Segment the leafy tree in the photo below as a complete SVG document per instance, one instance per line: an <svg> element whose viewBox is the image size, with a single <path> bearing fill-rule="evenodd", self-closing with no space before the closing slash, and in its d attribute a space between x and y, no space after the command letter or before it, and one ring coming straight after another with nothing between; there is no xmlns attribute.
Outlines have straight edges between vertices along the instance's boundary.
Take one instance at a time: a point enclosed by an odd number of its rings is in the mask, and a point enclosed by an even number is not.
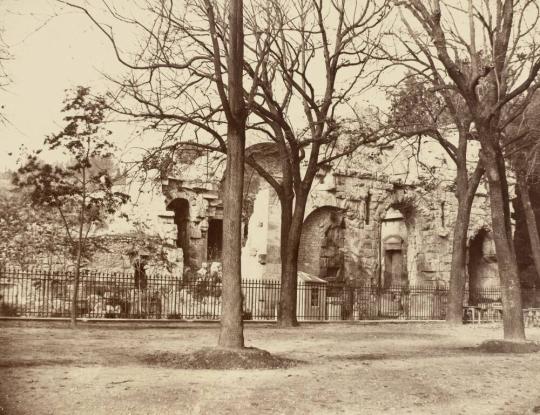
<svg viewBox="0 0 540 415"><path fill-rule="evenodd" d="M71 326L75 326L77 317L78 291L82 261L89 247L89 238L91 231L104 226L108 217L116 212L121 205L127 202L129 197L125 194L114 190L112 178L109 171L100 166L100 161L112 158L113 145L106 138L112 133L103 127L107 105L102 97L92 97L88 88L78 87L72 96L68 96L62 111L69 114L64 118L66 125L62 131L45 139L44 144L50 150L62 149L71 158L66 166L49 164L39 159L39 153L30 155L23 166L19 168L14 178L14 184L22 188L27 188L33 205L55 210L58 215L58 220L62 223L70 249L70 255L74 264L74 276L71 312Z"/></svg>

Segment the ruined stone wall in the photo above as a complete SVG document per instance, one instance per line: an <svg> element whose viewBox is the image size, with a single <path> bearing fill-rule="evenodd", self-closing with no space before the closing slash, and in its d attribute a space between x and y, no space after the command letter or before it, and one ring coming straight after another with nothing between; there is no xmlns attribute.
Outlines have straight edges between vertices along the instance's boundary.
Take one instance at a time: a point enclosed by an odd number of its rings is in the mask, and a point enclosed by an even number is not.
<svg viewBox="0 0 540 415"><path fill-rule="evenodd" d="M134 259L142 255L146 258L146 271L148 275L154 275L158 274L163 275L168 274L177 276L181 276L183 266L182 257L175 248L167 245L160 237L145 236L138 234L127 234L125 235L108 235L99 237L99 244L102 248L93 254L89 263L85 264L85 268L99 272L118 273L133 273L134 269L133 264Z"/></svg>
<svg viewBox="0 0 540 415"><path fill-rule="evenodd" d="M359 282L366 282L374 278L378 280L382 272L383 258L381 257L382 225L385 215L389 208L402 209L406 227L406 270L411 284L441 284L449 281L452 250L452 239L457 207L457 202L453 193L440 188L427 190L414 186L404 186L391 182L385 178L376 178L351 172L339 172L335 174L329 174L316 183L311 194L306 214L308 219L312 213L321 208L331 206L341 209L344 213L344 266L346 279ZM480 229L488 227L489 217L489 206L485 194L478 194L473 205L470 228L471 236ZM308 222L308 234L302 238L307 247L302 252L315 252L317 232L310 230ZM309 270L316 271L316 265Z"/></svg>
<svg viewBox="0 0 540 415"><path fill-rule="evenodd" d="M299 270L310 274L323 277L326 269L339 267L343 260L340 256L339 250L343 251L345 235L345 229L343 221L343 213L339 208L325 206L315 210L305 219L301 239L298 266Z"/></svg>
<svg viewBox="0 0 540 415"><path fill-rule="evenodd" d="M453 230L457 206L457 202L453 193L442 186L427 188L417 184L405 185L398 180L381 174L364 173L349 169L336 170L323 172L317 176L308 200L305 217L305 226L300 248L299 269L310 274L328 278L328 264L335 268L337 261L341 261L338 278L353 283L366 283L374 280L379 281L384 270L384 255L382 243L386 236L383 227L385 216L390 208L400 211L404 219L404 267L410 284L444 284L449 281ZM250 176L248 190L252 205L245 220L244 243L242 254L243 278L256 279L280 279L280 208L279 201L273 189L259 177ZM222 216L221 202L218 187L208 188L196 187L190 188L186 182L171 180L164 186L167 204L179 197L189 201L190 245L189 260L192 267L199 268L206 259L208 220ZM480 229L489 228L489 206L485 194L478 193L472 209L470 232L471 237ZM330 211L340 212L342 224L339 249L325 247L325 233L328 229ZM169 242L174 242L176 226L166 212L162 213L163 233L168 235ZM330 252L338 252L339 258L332 258Z"/></svg>
<svg viewBox="0 0 540 415"><path fill-rule="evenodd" d="M106 273L133 273L133 261L136 256L141 254L145 255L147 262L147 273L152 274L159 274L182 275L182 256L172 247L166 245L159 237L147 235L133 234L110 234L90 237L88 244L92 247L89 259L83 259L82 269ZM73 271L74 265L73 259L68 256L67 251L61 254L36 256L28 263L27 269L34 269L44 271L58 271L62 272ZM3 265L16 268L20 268L18 264L8 263Z"/></svg>
<svg viewBox="0 0 540 415"><path fill-rule="evenodd" d="M253 211L248 223L243 226L248 226L247 236L248 236L242 251L242 267L244 270L244 277L249 279L253 273L256 276L261 276L264 271L268 258L268 233L269 219L268 221L270 198L270 189L266 188L257 192L254 202Z"/></svg>
<svg viewBox="0 0 540 415"><path fill-rule="evenodd" d="M324 278L336 278L353 283L363 283L381 280L385 261L383 241L392 228L384 221L389 208L399 211L403 217L400 231L393 232L402 235L404 268L410 284L443 285L449 281L453 231L458 202L451 190L452 171L444 171L443 177L426 180L417 171L414 180L408 180L407 162L392 166L392 175L380 173L388 167L374 155L370 154L366 170L359 170L353 162L329 171L320 171L316 178L309 196L305 214L305 225L300 247L299 270ZM258 279L280 279L280 205L274 190L260 177L248 168L246 174L246 200L250 201L244 212L244 243L242 253L243 278ZM190 239L189 262L192 267L200 267L206 259L208 221L213 218L222 217L222 211L218 180L204 185L178 179L169 181L164 187L167 204L179 197L189 202ZM489 206L485 192L481 187L473 205L469 235L473 236L481 229L489 228ZM275 152L267 146L262 146L252 153L279 180L279 161ZM330 212L340 212L339 242L328 243ZM163 214L163 225L170 241L175 241L175 224Z"/></svg>
<svg viewBox="0 0 540 415"><path fill-rule="evenodd" d="M209 219L223 219L222 204L216 183L208 183L204 184L196 183L192 183L180 180L169 179L163 182L163 189L166 199L165 201L166 209L161 215L161 221L162 225L160 233L166 238L168 244L178 246L178 225L174 220L174 212L171 207L172 202L178 199L186 200L189 206L187 231L189 239L189 247L188 252L183 252L183 257L184 265L196 270L202 267L203 263L207 262L207 247L208 245L207 234L209 226Z"/></svg>
<svg viewBox="0 0 540 415"><path fill-rule="evenodd" d="M441 244L445 249L447 244L439 242L441 230L430 225L433 216L416 195L416 191L396 189L389 181L375 179L367 175L361 176L350 174L328 174L320 177L309 197L303 234L300 247L299 270L319 276L326 266L321 266L321 261L330 260L325 256L324 233L328 230L330 211L342 212L342 241L339 250L343 264L341 274L344 280L359 282L366 282L379 277L380 255L381 222L387 209L391 206L409 198L415 207L415 217L408 226L412 229L408 241L408 257L407 271L413 281L423 282L423 280L444 279L446 270L440 266L441 258L446 252L440 252ZM270 202L267 206L257 204L253 217L259 217L262 210L269 220L254 233L250 230L247 247L254 245L253 240L267 247L266 264L261 264L255 269L245 269L251 276L275 278L279 277L279 231L280 227L279 204ZM448 232L443 230L442 237L446 239ZM430 244L433 246L432 250L423 248ZM248 250L247 255L254 255L253 251ZM267 188L264 192L271 193Z"/></svg>
<svg viewBox="0 0 540 415"><path fill-rule="evenodd" d="M117 272L121 273L128 272L133 272L132 259L130 258L130 254L133 249L133 239L126 235L122 236L114 236L102 238L101 244L102 244L105 250L94 254L91 261L88 265L88 268L94 270L104 272Z"/></svg>

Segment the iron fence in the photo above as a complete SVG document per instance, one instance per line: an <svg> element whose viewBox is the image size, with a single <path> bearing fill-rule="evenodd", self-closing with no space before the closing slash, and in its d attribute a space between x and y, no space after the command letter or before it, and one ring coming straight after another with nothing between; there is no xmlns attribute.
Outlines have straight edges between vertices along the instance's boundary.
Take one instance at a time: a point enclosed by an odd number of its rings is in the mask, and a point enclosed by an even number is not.
<svg viewBox="0 0 540 415"><path fill-rule="evenodd" d="M184 279L166 275L136 276L132 274L85 272L81 274L78 292L78 317L91 319L100 318L219 320L221 313L221 301L222 285L218 278L202 278ZM412 285L384 287L369 284L352 286L341 284L332 284L299 282L297 292L297 316L300 321L319 320L363 320L386 319L423 320L441 320L445 318L448 292L446 288ZM74 286L74 275L69 272L49 272L38 270L25 271L12 269L0 269L0 316L43 317L69 317ZM281 292L279 281L242 280L244 320L275 320ZM500 317L500 289L486 289L466 293L466 304L493 312L490 318ZM536 292L524 290L524 298L537 300Z"/></svg>

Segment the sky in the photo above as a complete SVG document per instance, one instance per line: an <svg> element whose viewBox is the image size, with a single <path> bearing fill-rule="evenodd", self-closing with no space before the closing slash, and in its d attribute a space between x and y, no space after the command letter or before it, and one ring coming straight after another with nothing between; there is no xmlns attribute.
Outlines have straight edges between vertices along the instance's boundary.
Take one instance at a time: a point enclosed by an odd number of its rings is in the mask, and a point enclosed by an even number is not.
<svg viewBox="0 0 540 415"><path fill-rule="evenodd" d="M104 73L116 77L125 70L117 61L110 44L106 38L84 14L69 7L63 7L55 0L0 0L0 27L3 31L4 41L9 45L12 58L5 66L12 80L6 91L0 91L0 103L5 106L4 112L7 122L0 126L0 171L16 168L20 146L32 150L40 148L46 136L57 132L63 127L61 110L66 90L80 85L89 86L96 92L105 91L111 84L107 82ZM119 136L118 140L124 148L124 153L131 152L125 147L141 145L134 133L138 127L122 125L110 128ZM114 2L115 7L123 7L123 12L130 13L136 9L130 1L119 0ZM98 0L80 0L91 5L93 10L101 4ZM126 33L121 33L123 38L130 38ZM47 154L54 162L56 156ZM150 137L144 136L147 143Z"/></svg>
<svg viewBox="0 0 540 415"><path fill-rule="evenodd" d="M5 66L12 81L5 91L0 91L0 101L5 107L4 112L7 122L0 126L0 171L15 167L17 158L18 148L23 145L30 150L40 148L46 135L57 132L63 127L61 110L66 89L70 89L79 85L90 86L97 92L107 87L103 73L116 74L120 73L120 68L105 37L97 31L88 18L77 12L60 8L54 0L0 0L0 27L3 27L3 39L9 45L12 58Z"/></svg>

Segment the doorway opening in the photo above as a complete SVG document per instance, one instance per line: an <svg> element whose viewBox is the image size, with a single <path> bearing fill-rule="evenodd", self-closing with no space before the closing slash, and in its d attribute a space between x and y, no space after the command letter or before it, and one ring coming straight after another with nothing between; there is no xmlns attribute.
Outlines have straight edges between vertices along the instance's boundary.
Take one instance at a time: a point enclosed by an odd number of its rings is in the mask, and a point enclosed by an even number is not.
<svg viewBox="0 0 540 415"><path fill-rule="evenodd" d="M223 220L219 219L210 219L209 222L207 238L207 260L210 262L217 262L221 261L222 248L223 226Z"/></svg>

